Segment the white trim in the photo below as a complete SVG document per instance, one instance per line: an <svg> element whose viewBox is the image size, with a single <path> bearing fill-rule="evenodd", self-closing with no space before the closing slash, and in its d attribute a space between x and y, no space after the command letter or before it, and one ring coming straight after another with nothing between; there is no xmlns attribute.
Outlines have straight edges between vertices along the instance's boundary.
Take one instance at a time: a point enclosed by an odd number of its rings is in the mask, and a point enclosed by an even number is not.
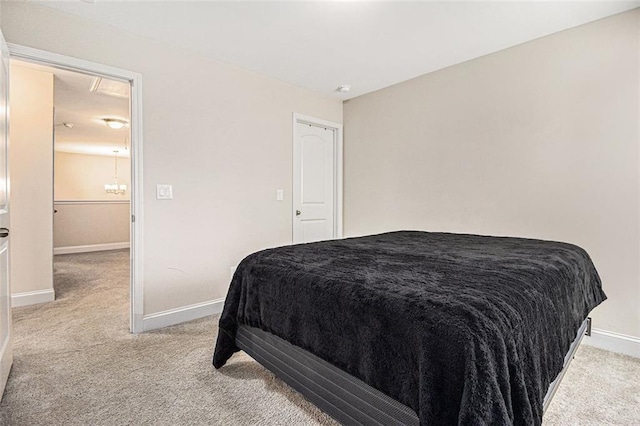
<svg viewBox="0 0 640 426"><path fill-rule="evenodd" d="M627 355L638 358L640 358L640 338L622 334L599 329L591 329L592 336L585 336L583 343L587 345L610 351Z"/></svg>
<svg viewBox="0 0 640 426"><path fill-rule="evenodd" d="M131 165L131 213L135 220L131 224L130 301L130 330L135 333L143 331L143 253L143 178L142 149L143 143L142 74L77 58L19 45L8 43L10 55L18 59L39 64L83 73L130 83L131 87L130 97Z"/></svg>
<svg viewBox="0 0 640 426"><path fill-rule="evenodd" d="M53 254L56 255L67 254L82 253L102 251L114 250L130 248L130 242L117 242L115 243L109 243L89 245L75 246L57 247L53 249Z"/></svg>
<svg viewBox="0 0 640 426"><path fill-rule="evenodd" d="M130 313L130 327L132 332L138 333L143 331L143 320L144 308L143 299L144 293L143 276L143 198L143 112L142 101L143 97L142 86L142 77L139 73L131 80L130 97L131 101L130 112L131 143L130 147L131 163L131 204L130 213L135 220L131 224L131 233L130 237L131 245L131 273L130 292L131 296Z"/></svg>
<svg viewBox="0 0 640 426"><path fill-rule="evenodd" d="M294 120L294 124L298 123L315 125L316 126L342 130L343 125L342 124L329 121L297 113L293 113Z"/></svg>
<svg viewBox="0 0 640 426"><path fill-rule="evenodd" d="M11 295L11 301L12 307L20 307L43 303L50 302L55 300L55 294L53 289L48 289L46 290L34 291L30 292L16 293Z"/></svg>
<svg viewBox="0 0 640 426"><path fill-rule="evenodd" d="M212 315L221 313L223 308L225 299L218 299L209 301L169 310L143 316L143 331L148 331L178 324Z"/></svg>
<svg viewBox="0 0 640 426"><path fill-rule="evenodd" d="M97 204L130 204L130 200L55 200L54 203L56 205L76 205Z"/></svg>
<svg viewBox="0 0 640 426"><path fill-rule="evenodd" d="M334 238L339 239L343 237L343 124L332 122L296 113L293 113L293 146L295 147L297 137L296 124L300 123L329 128L334 130L334 140L335 144L334 157L335 172L334 213ZM291 219L293 229L295 218L293 211L294 208L292 203L292 221Z"/></svg>
<svg viewBox="0 0 640 426"><path fill-rule="evenodd" d="M140 74L126 70L73 57L20 45L12 43L7 43L11 57L16 57L20 60L37 64L50 66L71 71L81 71L86 74L113 79L123 82L129 82Z"/></svg>

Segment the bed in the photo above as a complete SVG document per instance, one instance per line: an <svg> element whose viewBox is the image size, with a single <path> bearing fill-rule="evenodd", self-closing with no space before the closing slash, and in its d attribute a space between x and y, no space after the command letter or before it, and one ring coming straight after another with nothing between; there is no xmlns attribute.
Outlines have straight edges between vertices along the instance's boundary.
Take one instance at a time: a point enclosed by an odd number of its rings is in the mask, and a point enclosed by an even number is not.
<svg viewBox="0 0 640 426"><path fill-rule="evenodd" d="M402 231L369 236L282 247L254 253L243 260L235 272L221 317L213 362L220 369L234 352L243 349L341 423L352 424L541 424L543 412L587 325L589 311L606 299L592 261L584 250L571 244L529 239L411 231Z"/></svg>

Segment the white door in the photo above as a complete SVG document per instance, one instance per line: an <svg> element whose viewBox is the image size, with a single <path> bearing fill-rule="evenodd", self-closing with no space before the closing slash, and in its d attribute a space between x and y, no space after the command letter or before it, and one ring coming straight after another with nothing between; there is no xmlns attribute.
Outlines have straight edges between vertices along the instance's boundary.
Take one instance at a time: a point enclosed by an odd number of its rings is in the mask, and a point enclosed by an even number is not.
<svg viewBox="0 0 640 426"><path fill-rule="evenodd" d="M335 200L335 167L336 141L334 129L296 122L295 127L294 155L293 210L293 243L303 243L336 238L334 218Z"/></svg>
<svg viewBox="0 0 640 426"><path fill-rule="evenodd" d="M8 104L9 72L9 51L0 31L0 398L3 393L12 363L11 332L11 312L9 278L9 223L8 170Z"/></svg>

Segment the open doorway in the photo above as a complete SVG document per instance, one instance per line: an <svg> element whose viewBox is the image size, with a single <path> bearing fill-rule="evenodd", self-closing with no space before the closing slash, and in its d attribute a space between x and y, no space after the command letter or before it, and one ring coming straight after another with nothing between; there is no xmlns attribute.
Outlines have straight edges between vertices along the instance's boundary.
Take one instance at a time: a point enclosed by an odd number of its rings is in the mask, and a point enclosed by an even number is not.
<svg viewBox="0 0 640 426"><path fill-rule="evenodd" d="M120 328L127 328L129 320L130 221L130 103L129 84L83 73L15 60L11 60L12 119L11 138L13 142L11 171L14 176L13 224L17 232L14 241L12 262L14 305L25 305L55 299L76 312L87 307L94 294L101 294L99 303L105 303L110 310L102 313L106 322ZM53 199L53 208L45 208ZM34 293L41 295L41 299L34 299Z"/></svg>
<svg viewBox="0 0 640 426"><path fill-rule="evenodd" d="M129 84L66 70L58 70L48 67L40 67L43 72L51 72L54 76L54 154L53 192L54 198L53 242L54 259L59 255L119 250L128 250L130 246L130 173Z"/></svg>
<svg viewBox="0 0 640 426"><path fill-rule="evenodd" d="M14 173L14 195L19 194L21 185L31 204L36 199L46 199L48 204L27 209L26 216L49 214L48 224L41 219L42 226L29 242L29 249L21 254L19 250L14 251L16 262L24 264L27 275L11 288L13 307L50 301L62 297L65 291L73 291L73 285L67 282L77 272L81 272L79 280L86 283L117 271L121 295L117 298L123 307L122 326L133 332L143 332L141 258L142 220L142 146L141 75L125 70L35 49L9 44L12 66L45 77L31 86L48 94L51 103L47 112L47 103L33 97L17 96L11 99L24 99L35 115L27 118L27 127L33 130L36 117L49 122L49 138L37 149L40 157L29 155L23 168L24 173ZM35 253L49 255L50 288L21 291L21 283L37 283L46 287L48 281L32 275L47 266L47 261L34 262L28 257ZM14 146L19 152L12 151L12 167L21 168L15 160L20 154L19 138L14 138ZM12 131L20 127L16 106L12 104ZM91 294L108 292L109 285L101 290L86 290Z"/></svg>

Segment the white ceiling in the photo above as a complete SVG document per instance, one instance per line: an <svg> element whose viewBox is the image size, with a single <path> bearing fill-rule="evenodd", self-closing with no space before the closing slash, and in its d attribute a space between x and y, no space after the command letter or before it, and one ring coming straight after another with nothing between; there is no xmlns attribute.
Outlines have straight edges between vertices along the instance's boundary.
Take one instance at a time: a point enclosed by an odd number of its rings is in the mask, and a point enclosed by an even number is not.
<svg viewBox="0 0 640 426"><path fill-rule="evenodd" d="M299 86L346 99L376 90L433 71L510 47L537 38L640 6L640 1L494 1L384 2L380 1L268 2L244 2L138 1L75 0L59 2L45 1L40 4L191 50L213 59L231 64ZM352 85L352 91L346 95L334 91L341 84Z"/></svg>
<svg viewBox="0 0 640 426"><path fill-rule="evenodd" d="M54 147L56 151L63 152L98 155L114 155L113 150L118 150L121 157L129 156L129 150L123 149L129 135L129 126L116 130L107 127L103 118L115 118L129 121L129 99L89 91L96 77L79 73L18 61L14 61L16 65L30 68L54 74L55 140ZM73 123L73 128L66 128L62 123ZM113 82L117 84L125 85L125 83Z"/></svg>

